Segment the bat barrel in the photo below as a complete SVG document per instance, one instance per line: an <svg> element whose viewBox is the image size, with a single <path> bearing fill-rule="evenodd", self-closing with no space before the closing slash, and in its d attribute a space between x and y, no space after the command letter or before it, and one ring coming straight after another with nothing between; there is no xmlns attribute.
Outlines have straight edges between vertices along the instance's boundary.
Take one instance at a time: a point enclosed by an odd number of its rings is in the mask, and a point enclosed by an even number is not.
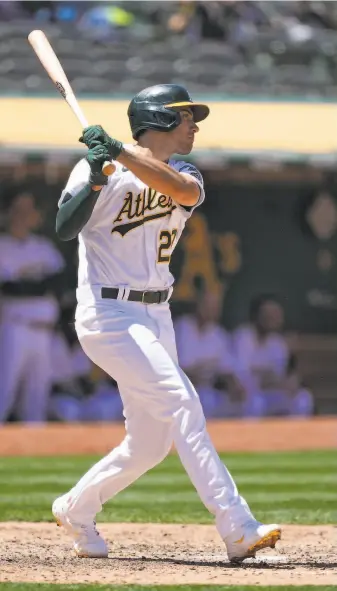
<svg viewBox="0 0 337 591"><path fill-rule="evenodd" d="M87 127L88 123L84 114L73 92L62 66L48 40L44 32L40 30L33 30L28 36L28 40L34 51L57 89L69 106L81 124L82 128ZM109 161L103 163L102 169L103 173L107 176L111 175L116 169L115 165Z"/></svg>

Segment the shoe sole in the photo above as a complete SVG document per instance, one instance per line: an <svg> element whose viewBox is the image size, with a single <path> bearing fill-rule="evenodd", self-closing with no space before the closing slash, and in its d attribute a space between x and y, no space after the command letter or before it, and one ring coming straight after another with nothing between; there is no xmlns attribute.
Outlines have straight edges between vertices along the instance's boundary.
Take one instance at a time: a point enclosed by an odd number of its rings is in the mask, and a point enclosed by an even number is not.
<svg viewBox="0 0 337 591"><path fill-rule="evenodd" d="M107 558L108 556L108 554L93 554L81 553L75 549L74 548L75 553L78 558L102 558L100 559Z"/></svg>
<svg viewBox="0 0 337 591"><path fill-rule="evenodd" d="M245 556L236 558L236 557L231 558L230 561L235 563L239 563L248 558L255 558L256 552L269 547L274 549L277 541L281 540L281 529L275 529L270 532L264 536L258 541L256 543L249 547Z"/></svg>
<svg viewBox="0 0 337 591"><path fill-rule="evenodd" d="M274 548L275 548L276 542L280 540L281 538L281 529L275 529L270 532L256 543L250 547L249 547L248 551L251 552L251 551L255 552L267 547Z"/></svg>

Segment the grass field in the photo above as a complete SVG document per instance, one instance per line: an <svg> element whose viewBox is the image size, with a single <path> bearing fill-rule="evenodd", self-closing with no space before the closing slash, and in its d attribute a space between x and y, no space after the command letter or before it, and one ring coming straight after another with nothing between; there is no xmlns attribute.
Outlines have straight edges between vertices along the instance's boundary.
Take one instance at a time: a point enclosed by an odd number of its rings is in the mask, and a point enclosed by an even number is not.
<svg viewBox="0 0 337 591"><path fill-rule="evenodd" d="M245 454L226 454L222 456L236 481L241 492L246 498L258 519L283 523L323 524L336 523L336 498L337 484L335 451ZM9 457L0 459L0 521L52 521L51 504L54 498L69 489L77 480L97 459L93 457L49 457L41 458ZM172 455L105 506L98 521L115 522L138 522L211 523L212 518L204 507L184 471L178 458Z"/></svg>
<svg viewBox="0 0 337 591"><path fill-rule="evenodd" d="M337 522L336 499L337 483L335 450L328 451L280 453L222 454L223 458L237 483L241 493L248 501L255 515L259 520L293 524L333 524ZM78 479L98 458L72 456L35 458L19 457L0 458L0 521L53 521L51 505L54 498L70 489ZM179 523L211 523L214 519L205 509L189 480L177 456L172 455L105 506L98 520L108 522ZM260 584L273 582L273 578L265 580L268 570L256 578L253 571L245 582L258 582L258 586L239 585L235 573L230 570L224 573L224 585L146 585L146 570L140 585L127 584L135 581L127 579L124 585L116 585L114 567L123 568L123 551L115 550L115 556L121 554L121 562L112 562L111 584L104 586L100 570L96 571L99 583L85 583L86 578L75 578L82 584L28 583L12 583L8 573L11 568L21 568L28 563L28 579L31 567L49 569L44 559L39 560L39 550L33 550L28 562L24 563L20 550L18 562L14 549L7 545L7 550L13 558L6 562L6 549L4 556L4 564L7 573L6 582L1 582L1 556L0 561L0 591L142 591L222 591L333 591L337 586L315 584L315 572L320 573L320 563L328 575L335 561L325 561L325 555L306 564L301 557L298 561L306 568L314 568L318 563L318 571L312 570L312 576L302 581L313 585L292 585L291 572L293 567L290 563L289 580L281 581L277 579L284 571L275 571L275 586L264 586ZM137 569L137 557L133 556L128 569ZM72 574L77 573L80 565L72 564L71 560L65 564L73 567ZM57 560L51 547L51 565ZM186 572L191 568L190 559L186 558ZM45 579L45 575L37 580L59 581L65 579ZM161 582L174 582L169 577ZM64 557L57 564L62 568ZM333 583L331 578L320 582ZM165 560L161 563L163 568L168 566ZM93 562L89 570L97 568ZM187 581L192 583L200 578ZM151 560L145 568L149 568L151 564ZM109 562L106 567L109 573Z"/></svg>

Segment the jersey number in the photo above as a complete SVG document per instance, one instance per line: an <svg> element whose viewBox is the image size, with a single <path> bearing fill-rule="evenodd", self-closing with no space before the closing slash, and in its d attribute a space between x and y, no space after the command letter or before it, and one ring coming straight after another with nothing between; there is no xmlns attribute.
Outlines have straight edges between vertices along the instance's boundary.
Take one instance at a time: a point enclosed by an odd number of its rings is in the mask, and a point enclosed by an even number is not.
<svg viewBox="0 0 337 591"><path fill-rule="evenodd" d="M177 229L173 229L172 231L164 230L160 232L159 239L159 245L157 263L169 263L171 258L171 254L165 252L171 249L173 245L177 235Z"/></svg>

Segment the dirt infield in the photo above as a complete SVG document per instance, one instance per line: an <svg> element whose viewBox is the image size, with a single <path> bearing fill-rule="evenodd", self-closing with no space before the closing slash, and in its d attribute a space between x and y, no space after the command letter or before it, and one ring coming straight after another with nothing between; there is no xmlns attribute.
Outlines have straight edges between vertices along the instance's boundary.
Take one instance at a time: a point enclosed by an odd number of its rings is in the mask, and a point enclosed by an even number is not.
<svg viewBox="0 0 337 591"><path fill-rule="evenodd" d="M128 584L215 584L312 585L337 584L335 544L337 529L332 526L285 526L282 539L275 550L265 550L259 553L260 559L247 561L239 568L228 563L224 546L213 527L206 525L117 524L102 524L101 531L109 542L111 550L108 559L80 559L75 557L70 549L70 540L62 529L57 528L54 524L40 523L3 523L0 536L2 550L0 561L0 581L25 582Z"/></svg>
<svg viewBox="0 0 337 591"><path fill-rule="evenodd" d="M281 451L337 448L337 418L327 417L318 417L310 420L282 419L251 421L208 421L208 431L218 451ZM121 442L125 433L123 424L97 423L99 424L50 424L38 426L33 425L25 426L16 424L6 425L0 428L0 456L19 455L24 456L72 455L95 454L104 455Z"/></svg>
<svg viewBox="0 0 337 591"><path fill-rule="evenodd" d="M301 585L320 585L337 584L336 563L337 526L285 526L282 538L275 550L265 550L259 553L260 559L247 561L239 568L228 563L224 546L213 527L206 525L139 524L102 524L100 528L111 548L108 559L78 559L73 554L70 540L62 529L48 523L1 523L0 536L1 550L0 565L0 581L25 582L128 584L159 584ZM209 422L208 429L218 451L254 451L327 449L337 447L337 419L325 417L307 421L287 420ZM27 426L9 425L1 428L0 455L51 455L104 454L121 441L124 436L124 425L101 424L91 425L57 425Z"/></svg>

